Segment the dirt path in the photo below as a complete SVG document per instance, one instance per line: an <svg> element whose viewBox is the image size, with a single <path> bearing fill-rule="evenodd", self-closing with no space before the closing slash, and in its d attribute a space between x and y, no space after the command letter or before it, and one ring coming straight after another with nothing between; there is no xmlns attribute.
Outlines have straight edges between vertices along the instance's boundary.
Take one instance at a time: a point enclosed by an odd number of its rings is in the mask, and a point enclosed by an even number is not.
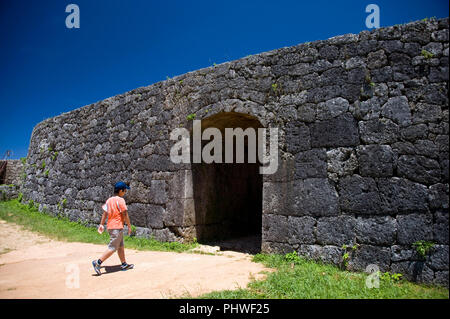
<svg viewBox="0 0 450 319"><path fill-rule="evenodd" d="M60 242L27 231L16 225L0 220L0 298L171 298L187 296L194 297L215 290L235 289L240 287L244 288L252 278L261 279L266 276L260 272L269 271L260 264L251 262L251 256L234 252L225 252L221 255L208 255L185 253L157 252L148 252L126 249L127 262L135 264L135 269L119 272L118 267L120 263L117 253L104 262L101 276L97 276L90 263L105 250L106 245Z"/></svg>

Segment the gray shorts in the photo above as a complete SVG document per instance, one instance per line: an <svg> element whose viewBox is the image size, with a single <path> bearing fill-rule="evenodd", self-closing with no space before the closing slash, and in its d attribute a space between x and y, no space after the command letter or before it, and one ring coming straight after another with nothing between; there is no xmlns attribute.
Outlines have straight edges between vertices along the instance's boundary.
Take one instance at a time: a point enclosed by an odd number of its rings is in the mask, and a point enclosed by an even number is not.
<svg viewBox="0 0 450 319"><path fill-rule="evenodd" d="M121 247L125 246L124 245L123 236L123 229L112 229L108 230L110 237L110 241L108 245L108 249L115 251Z"/></svg>

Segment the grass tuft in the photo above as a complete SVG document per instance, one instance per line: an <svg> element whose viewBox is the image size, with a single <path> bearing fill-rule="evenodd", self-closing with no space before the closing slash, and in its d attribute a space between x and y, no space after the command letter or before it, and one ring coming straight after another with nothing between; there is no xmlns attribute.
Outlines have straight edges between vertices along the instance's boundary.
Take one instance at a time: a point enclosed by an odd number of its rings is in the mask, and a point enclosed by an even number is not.
<svg viewBox="0 0 450 319"><path fill-rule="evenodd" d="M254 262L263 263L266 267L275 268L275 272L268 274L265 280L250 282L246 289L219 291L209 293L198 297L208 299L282 299L411 299L449 299L449 290L443 287L423 285L409 282L405 280L396 281L386 280L384 276L380 276L380 283L379 288L366 288L366 280L369 275L365 273L344 271L333 265L312 261L299 257L293 266L291 255L256 254L253 258Z"/></svg>

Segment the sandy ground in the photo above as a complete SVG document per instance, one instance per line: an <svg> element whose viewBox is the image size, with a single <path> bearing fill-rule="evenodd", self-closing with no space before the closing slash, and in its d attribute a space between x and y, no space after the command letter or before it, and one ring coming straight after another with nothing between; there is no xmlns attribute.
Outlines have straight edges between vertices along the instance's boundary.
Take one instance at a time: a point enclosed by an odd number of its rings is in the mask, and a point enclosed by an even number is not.
<svg viewBox="0 0 450 319"><path fill-rule="evenodd" d="M116 253L102 264L102 276L97 276L90 262L97 257L106 249L106 245L61 242L52 240L25 230L19 226L0 220L0 298L164 298L193 297L216 290L244 288L251 279L264 279L264 272L271 271L257 263L252 263L250 255L234 252L220 252L220 255L210 255L186 253L158 252L148 252L125 249L127 262L135 264L134 270L120 271L120 262Z"/></svg>

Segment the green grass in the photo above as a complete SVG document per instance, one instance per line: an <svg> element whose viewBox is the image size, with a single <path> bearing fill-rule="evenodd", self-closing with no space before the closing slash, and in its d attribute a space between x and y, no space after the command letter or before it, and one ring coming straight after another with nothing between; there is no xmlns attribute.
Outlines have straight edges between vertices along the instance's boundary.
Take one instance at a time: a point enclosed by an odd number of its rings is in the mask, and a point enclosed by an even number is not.
<svg viewBox="0 0 450 319"><path fill-rule="evenodd" d="M24 226L25 229L42 234L52 239L70 242L79 242L99 244L108 244L109 240L109 235L106 231L100 235L95 227L87 227L81 223L71 221L67 218L63 217L54 217L42 212L39 212L33 204L26 205L21 203L16 199L12 200L0 202L0 219L13 223ZM161 242L153 239L124 236L124 243L126 248L141 250L161 251L182 252L187 251L198 246L198 243L186 244L175 242Z"/></svg>
<svg viewBox="0 0 450 319"><path fill-rule="evenodd" d="M246 289L240 289L232 291L217 291L200 296L199 298L214 299L228 298L233 299L345 299L426 299L430 298L434 299L449 298L449 291L445 287L421 285L402 280L397 282L381 279L379 287L370 289L366 287L366 279L368 274L360 272L354 272L344 271L333 265L320 263L299 258L292 268L292 259L282 255L274 255L258 254L254 256L253 261L262 263L268 267L277 269L276 271L268 274L266 279L261 281L252 280Z"/></svg>

